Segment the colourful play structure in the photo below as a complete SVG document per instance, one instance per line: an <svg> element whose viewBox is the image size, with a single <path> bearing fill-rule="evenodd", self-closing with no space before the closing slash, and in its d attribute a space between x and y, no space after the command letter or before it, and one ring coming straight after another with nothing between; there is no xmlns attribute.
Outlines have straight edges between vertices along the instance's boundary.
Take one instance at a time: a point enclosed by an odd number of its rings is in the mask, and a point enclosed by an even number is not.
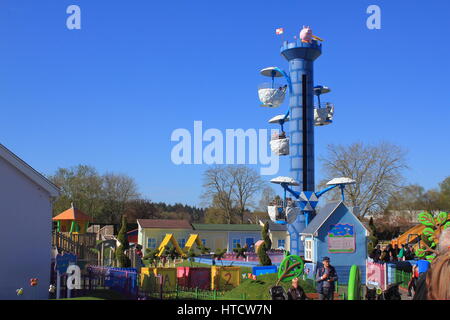
<svg viewBox="0 0 450 320"><path fill-rule="evenodd" d="M57 232L66 232L82 234L86 233L89 226L89 223L91 219L88 215L77 209L73 205L68 209L56 216L51 219L57 222Z"/></svg>
<svg viewBox="0 0 450 320"><path fill-rule="evenodd" d="M404 233L397 238L392 240L391 243L393 245L398 245L402 244L402 245L410 243L415 243L417 239L423 232L427 226L421 223L409 229ZM450 214L448 214L447 220L450 220Z"/></svg>
<svg viewBox="0 0 450 320"><path fill-rule="evenodd" d="M173 235L174 234L166 234L166 235L158 248L158 250L157 257L161 256L164 252L167 246L171 243L178 253L179 254L183 257L185 257L187 252L192 248L195 243L197 247L201 247L202 243L200 239L198 234L190 234L183 251L181 248Z"/></svg>

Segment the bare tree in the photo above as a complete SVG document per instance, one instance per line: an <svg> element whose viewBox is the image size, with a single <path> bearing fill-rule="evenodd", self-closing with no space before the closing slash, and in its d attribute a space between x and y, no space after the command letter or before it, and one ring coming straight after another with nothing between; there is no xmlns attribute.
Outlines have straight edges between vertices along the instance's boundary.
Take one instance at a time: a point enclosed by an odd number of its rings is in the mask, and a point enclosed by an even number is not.
<svg viewBox="0 0 450 320"><path fill-rule="evenodd" d="M103 194L104 204L103 213L110 222L118 222L125 211L126 205L129 201L137 199L139 196L137 185L133 178L125 175L119 174L108 173L103 176Z"/></svg>
<svg viewBox="0 0 450 320"><path fill-rule="evenodd" d="M263 212L267 212L267 208L270 203L270 202L274 200L276 196L276 193L272 187L268 186L262 190L261 196L261 200L260 198L258 209Z"/></svg>
<svg viewBox="0 0 450 320"><path fill-rule="evenodd" d="M346 202L355 207L359 207L360 211L360 216L363 217L367 214L378 214L384 212L389 200L393 193L399 189L403 178L403 172L407 167L405 161L405 151L398 146L385 142L374 145L365 145L362 143L354 143L348 146L342 145L328 145L326 156L319 158L323 165L323 172L325 176L325 180L321 184L323 187L328 180L337 177L348 177L355 180L356 184L346 186L345 190ZM328 193L328 197L336 198L340 197L338 191Z"/></svg>
<svg viewBox="0 0 450 320"><path fill-rule="evenodd" d="M394 192L391 196L385 211L385 215L391 216L395 213L396 216L401 216L405 218L409 221L414 221L417 216L419 210L423 210L424 208L425 191L423 187L416 184L405 186Z"/></svg>
<svg viewBox="0 0 450 320"><path fill-rule="evenodd" d="M240 217L241 223L244 223L244 219L245 209L248 207L254 207L253 199L254 195L260 191L263 185L263 183L260 175L254 170L244 166L237 166L233 167L230 167L230 174L235 177L236 186L233 191L234 198L236 210L236 214Z"/></svg>
<svg viewBox="0 0 450 320"><path fill-rule="evenodd" d="M240 223L244 223L244 216L246 208L254 206L253 201L254 195L259 191L262 186L262 181L260 175L254 170L245 166L215 166L205 171L204 176L204 184L203 182L204 191L202 198L210 205L221 210L228 224L233 223L237 217Z"/></svg>
<svg viewBox="0 0 450 320"><path fill-rule="evenodd" d="M204 182L203 184L204 192L201 197L212 206L223 211L224 217L228 224L231 224L233 219L233 190L235 187L236 182L234 176L229 174L227 167L223 167L215 166L205 171L203 176Z"/></svg>

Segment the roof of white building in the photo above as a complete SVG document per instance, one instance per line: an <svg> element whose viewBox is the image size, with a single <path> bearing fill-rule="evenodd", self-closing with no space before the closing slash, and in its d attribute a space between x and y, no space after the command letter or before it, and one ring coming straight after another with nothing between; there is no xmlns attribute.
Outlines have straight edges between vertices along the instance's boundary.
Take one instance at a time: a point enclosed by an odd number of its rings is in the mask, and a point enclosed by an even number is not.
<svg viewBox="0 0 450 320"><path fill-rule="evenodd" d="M0 157L10 164L29 179L43 189L48 192L51 197L58 197L60 194L60 189L50 181L37 171L30 166L2 144L0 144Z"/></svg>

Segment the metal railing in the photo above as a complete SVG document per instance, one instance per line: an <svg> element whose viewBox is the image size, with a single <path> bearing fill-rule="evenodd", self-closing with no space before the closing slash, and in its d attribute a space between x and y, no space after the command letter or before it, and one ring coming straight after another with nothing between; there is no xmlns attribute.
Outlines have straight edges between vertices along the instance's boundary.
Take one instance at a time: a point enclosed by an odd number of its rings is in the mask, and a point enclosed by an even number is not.
<svg viewBox="0 0 450 320"><path fill-rule="evenodd" d="M411 278L412 274L411 272L407 272L400 270L396 269L395 272L395 283L399 283L399 286L403 288L408 288L408 284Z"/></svg>

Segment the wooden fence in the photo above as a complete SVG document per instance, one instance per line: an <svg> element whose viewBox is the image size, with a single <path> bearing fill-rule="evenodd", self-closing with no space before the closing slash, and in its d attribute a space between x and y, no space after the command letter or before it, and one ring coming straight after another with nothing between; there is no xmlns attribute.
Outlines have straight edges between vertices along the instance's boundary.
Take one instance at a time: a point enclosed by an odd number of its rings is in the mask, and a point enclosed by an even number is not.
<svg viewBox="0 0 450 320"><path fill-rule="evenodd" d="M78 260L84 261L90 263L96 263L98 260L98 253L92 249L94 248L75 241L80 239L79 235L68 236L65 234L60 232L54 231L52 234L52 245L56 247L60 253L62 251L66 252L71 253L76 255ZM94 240L95 243L95 237Z"/></svg>

